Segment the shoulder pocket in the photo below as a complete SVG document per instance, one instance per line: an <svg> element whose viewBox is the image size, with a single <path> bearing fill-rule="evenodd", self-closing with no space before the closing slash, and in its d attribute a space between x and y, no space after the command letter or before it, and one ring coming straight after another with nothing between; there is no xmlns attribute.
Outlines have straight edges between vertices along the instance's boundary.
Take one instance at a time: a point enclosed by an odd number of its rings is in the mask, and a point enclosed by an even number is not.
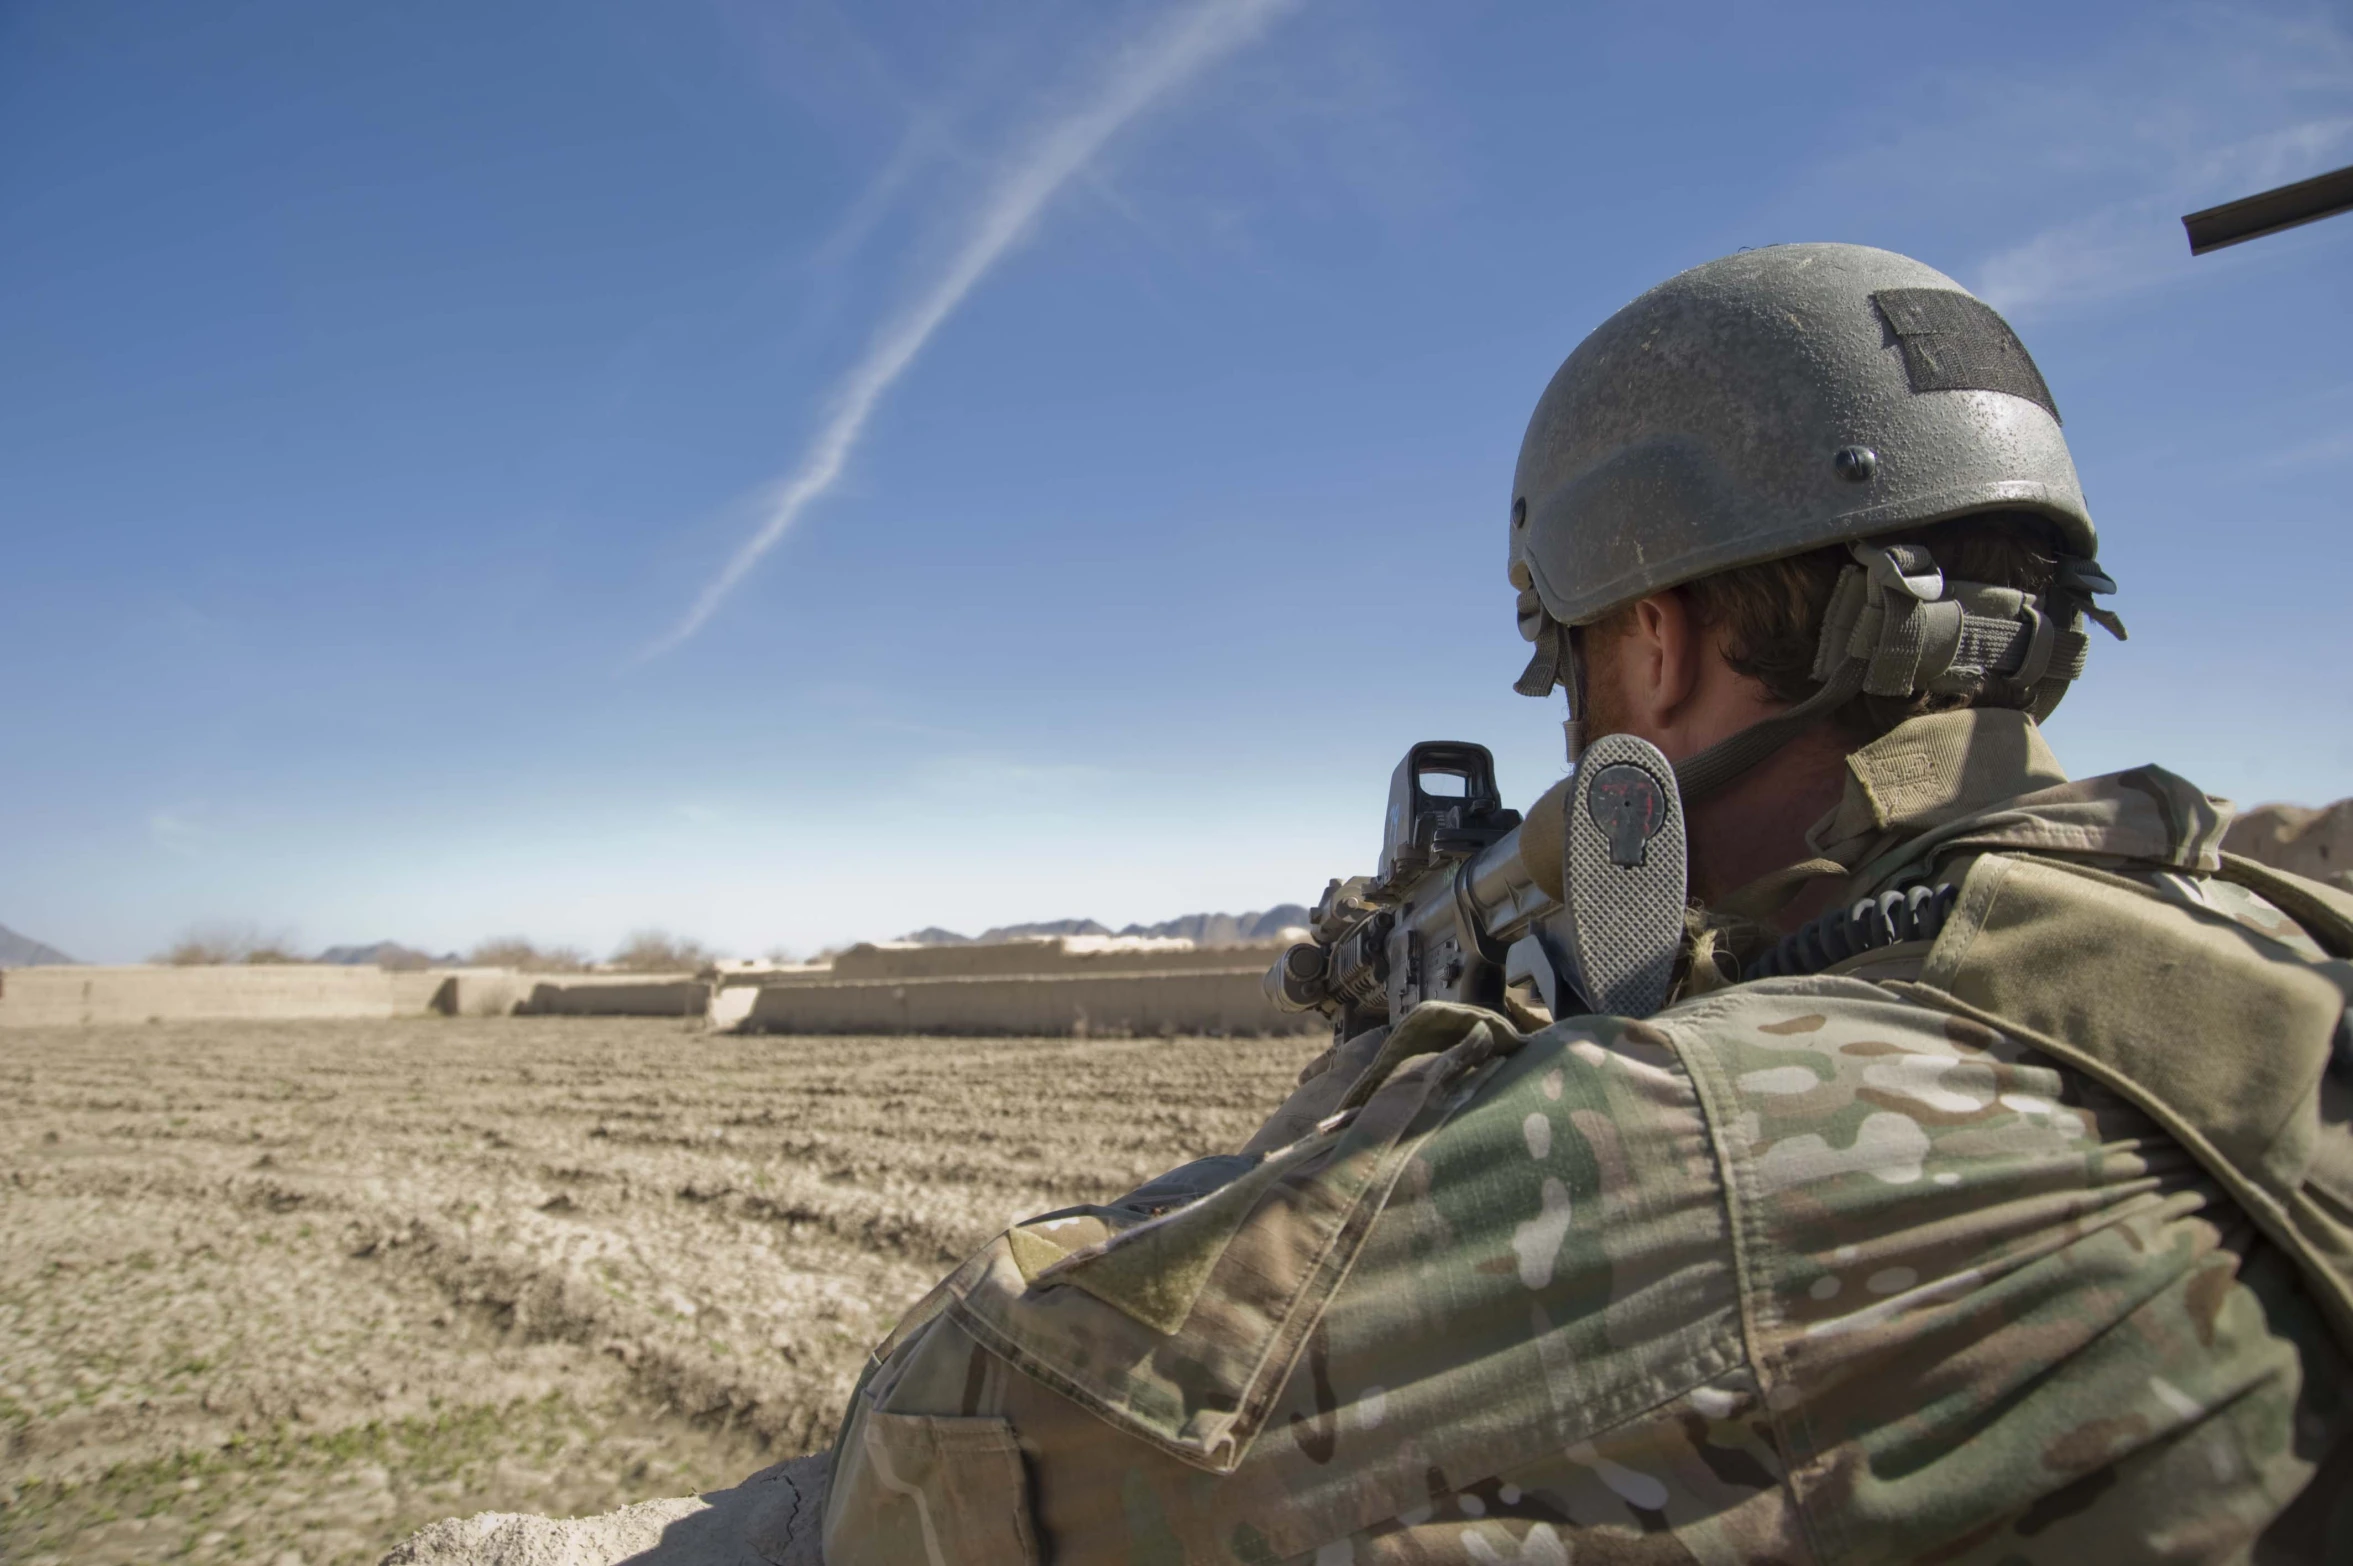
<svg viewBox="0 0 2353 1566"><path fill-rule="evenodd" d="M1466 1007L1430 1002L1410 1013L1382 1052L1389 1069L1376 1086L1361 1081L1338 1125L1278 1152L1199 1201L1055 1256L1043 1253L1058 1237L1043 1226L1025 1227L984 1253L993 1263L960 1276L951 1310L960 1326L995 1354L1114 1425L1196 1467L1227 1474L1237 1467L1415 1147L1460 1104L1466 1076L1522 1042L1501 1017Z"/></svg>
<svg viewBox="0 0 2353 1566"><path fill-rule="evenodd" d="M919 1563L923 1566L1037 1566L1039 1555L1023 1458L1009 1421L996 1418L957 1418L889 1413L867 1408L857 1413L853 1449L839 1466L827 1507L825 1559L832 1566Z"/></svg>

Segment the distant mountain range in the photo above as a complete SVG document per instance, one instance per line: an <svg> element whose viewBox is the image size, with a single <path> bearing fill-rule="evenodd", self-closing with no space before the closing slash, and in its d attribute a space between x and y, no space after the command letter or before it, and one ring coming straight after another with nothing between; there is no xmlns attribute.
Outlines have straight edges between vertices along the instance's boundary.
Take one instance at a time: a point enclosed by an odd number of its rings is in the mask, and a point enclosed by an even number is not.
<svg viewBox="0 0 2353 1566"><path fill-rule="evenodd" d="M1117 930L1091 919L1068 919L993 927L975 938L935 926L908 933L900 940L925 945L992 943L1015 939L1058 936L1184 937L1204 946L1240 944L1271 939L1287 928L1306 926L1311 912L1300 904L1283 904L1269 909L1239 914L1194 913L1152 925L1132 924Z"/></svg>
<svg viewBox="0 0 2353 1566"><path fill-rule="evenodd" d="M454 953L437 958L389 940L361 945L332 946L321 952L315 961L322 964L348 966L373 966L387 969L413 971L439 965L454 965L460 960Z"/></svg>
<svg viewBox="0 0 2353 1566"><path fill-rule="evenodd" d="M50 946L0 926L0 968L60 965L75 965L76 960Z"/></svg>

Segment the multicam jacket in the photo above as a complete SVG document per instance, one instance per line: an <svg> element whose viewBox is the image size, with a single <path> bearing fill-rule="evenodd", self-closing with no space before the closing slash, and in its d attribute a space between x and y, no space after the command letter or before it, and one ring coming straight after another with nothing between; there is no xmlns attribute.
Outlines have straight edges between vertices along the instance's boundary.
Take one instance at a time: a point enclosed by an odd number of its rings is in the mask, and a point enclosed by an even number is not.
<svg viewBox="0 0 2353 1566"><path fill-rule="evenodd" d="M1491 1013L1435 1004L1327 1054L1249 1147L1184 1168L1117 1202L1030 1220L968 1260L879 1349L836 1445L823 1548L829 1563L1180 1563L1942 1562L1956 1566L2163 1561L2353 1562L2353 1380L2314 1289L2211 1171L2117 1091L1955 1006L1924 1004L1923 954L1892 949L1846 971L1728 986L1640 1020L1580 1016L1526 1035ZM1900 863L1961 870L2009 854L2168 900L2253 950L2323 955L2277 908L2215 876L2222 810L2156 768L2071 784L2022 717L1974 712L1913 722L1855 756L1847 797L1813 837L1862 892ZM2303 1196L2325 1218L2353 1214L2348 1102L2326 1096ZM2062 960L2106 963L2096 944Z"/></svg>

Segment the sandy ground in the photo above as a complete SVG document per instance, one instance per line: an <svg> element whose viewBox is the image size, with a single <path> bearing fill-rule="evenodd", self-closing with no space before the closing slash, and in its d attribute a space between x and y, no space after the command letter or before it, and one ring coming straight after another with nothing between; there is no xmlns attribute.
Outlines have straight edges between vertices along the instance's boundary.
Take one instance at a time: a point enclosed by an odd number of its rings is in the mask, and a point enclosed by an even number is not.
<svg viewBox="0 0 2353 1566"><path fill-rule="evenodd" d="M1312 1039L1136 1041L726 1038L663 1022L578 1019L172 1025L0 1032L0 1486L0 1562L365 1562L431 1519L482 1510L577 1514L729 1484L763 1463L825 1441L868 1347L954 1261L1012 1219L1124 1190L1176 1162L1244 1140L1318 1046Z"/></svg>

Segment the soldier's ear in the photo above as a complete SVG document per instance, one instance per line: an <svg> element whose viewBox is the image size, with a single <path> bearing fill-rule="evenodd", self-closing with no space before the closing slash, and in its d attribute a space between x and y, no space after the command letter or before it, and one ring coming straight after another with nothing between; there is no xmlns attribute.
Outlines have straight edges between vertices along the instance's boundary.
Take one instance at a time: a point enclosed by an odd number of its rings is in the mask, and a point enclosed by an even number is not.
<svg viewBox="0 0 2353 1566"><path fill-rule="evenodd" d="M1686 717L1686 709L1701 684L1701 663L1711 649L1685 594L1671 590L1645 597L1631 606L1611 654L1617 665L1618 692L1635 731L1656 744Z"/></svg>

